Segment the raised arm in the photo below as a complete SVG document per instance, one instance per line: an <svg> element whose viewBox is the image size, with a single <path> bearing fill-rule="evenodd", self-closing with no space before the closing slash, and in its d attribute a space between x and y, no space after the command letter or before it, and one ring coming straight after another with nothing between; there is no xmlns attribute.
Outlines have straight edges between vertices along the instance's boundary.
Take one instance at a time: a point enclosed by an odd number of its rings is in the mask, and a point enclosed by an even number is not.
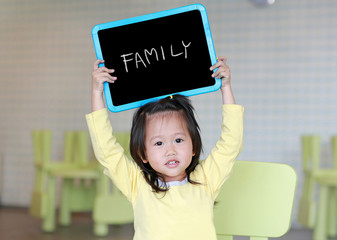
<svg viewBox="0 0 337 240"><path fill-rule="evenodd" d="M220 138L205 161L202 162L203 175L206 176L206 181L215 199L223 183L229 177L236 159L241 151L243 142L243 117L244 109L241 105L236 105L233 93L231 87L231 75L229 67L227 66L225 57L219 57L218 62L209 69L212 70L217 69L212 75L212 77L221 78L222 82L221 90L223 103L222 110L222 115L223 117L221 134Z"/></svg>
<svg viewBox="0 0 337 240"><path fill-rule="evenodd" d="M227 64L227 58L225 57L219 57L217 63L213 65L210 69L212 72L214 69L218 69L212 75L212 77L221 78L222 80L221 92L222 94L222 100L223 104L236 104L234 96L232 91L231 84L231 73L229 68Z"/></svg>

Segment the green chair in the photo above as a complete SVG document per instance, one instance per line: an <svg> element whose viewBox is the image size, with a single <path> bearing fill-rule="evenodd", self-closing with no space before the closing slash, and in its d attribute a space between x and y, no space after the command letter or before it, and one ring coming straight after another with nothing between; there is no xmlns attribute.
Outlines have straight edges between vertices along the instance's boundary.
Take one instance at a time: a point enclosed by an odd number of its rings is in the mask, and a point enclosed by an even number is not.
<svg viewBox="0 0 337 240"><path fill-rule="evenodd" d="M38 131L33 131L32 135L33 139L34 158L35 172L34 186L33 191L31 197L31 204L29 209L29 213L33 216L39 218L43 218L47 215L48 194L46 186L48 174L47 169L45 166L49 164L50 160L51 144L51 132L47 130L42 130Z"/></svg>
<svg viewBox="0 0 337 240"><path fill-rule="evenodd" d="M71 165L66 161L51 161L51 141L52 135L51 131L47 130L36 130L32 132L34 155L35 174L34 185L29 212L32 216L43 219L42 228L43 230L48 232L54 229L53 223L54 213L49 210L54 208L52 206L55 193L55 189L53 179L50 179L50 171L60 169L67 169ZM73 134L69 132L65 134L65 149L64 154L66 159L70 156L69 154L71 149L72 139Z"/></svg>
<svg viewBox="0 0 337 240"><path fill-rule="evenodd" d="M315 224L316 214L315 187L316 185L314 174L318 172L319 168L319 164L321 147L321 140L320 136L314 135L304 135L301 137L302 159L302 166L304 178L298 213L298 222L304 226L308 228L313 228L314 224Z"/></svg>
<svg viewBox="0 0 337 240"><path fill-rule="evenodd" d="M87 131L69 131L65 133L64 140L64 159L60 161L51 161L50 151L51 147L51 132L46 130L33 132L33 140L35 156L35 164L36 174L34 187L30 209L32 215L43 219L42 227L43 231L50 232L55 231L55 216L56 206L55 202L56 194L56 178L63 178L63 185L61 190L62 194L59 218L60 224L65 226L70 224L71 220L71 212L76 211L88 211L92 209L95 195L96 184L95 180L99 178L98 165L94 163L90 163L88 159L88 149L89 140ZM91 184L87 183L91 180Z"/></svg>
<svg viewBox="0 0 337 240"><path fill-rule="evenodd" d="M71 155L66 157L65 161L70 165L65 169L59 169L51 170L50 175L55 178L62 178L61 201L60 205L59 220L60 225L65 226L69 226L71 222L71 213L75 212L92 211L96 194L96 182L99 177L98 165L96 161L89 161L89 139L87 131L77 131L73 133L73 140L72 149L70 149Z"/></svg>
<svg viewBox="0 0 337 240"><path fill-rule="evenodd" d="M337 236L336 222L337 214L337 205L336 207L337 193L336 191L337 185L337 136L333 136L331 139L333 160L334 164L334 168L326 170L321 170L315 175L315 179L320 186L318 206L317 217L316 222L314 228L314 240L324 240L328 238L328 236L333 237Z"/></svg>
<svg viewBox="0 0 337 240"><path fill-rule="evenodd" d="M108 225L111 224L119 225L133 222L133 210L131 205L125 197L116 187L112 186L111 180L106 176L102 173L99 180L97 188L97 194L95 199L95 203L93 208L94 230L94 234L97 236L106 236L108 233ZM129 158L131 158L129 151L130 132L121 132L119 133L115 133L116 138L119 143L124 149Z"/></svg>
<svg viewBox="0 0 337 240"><path fill-rule="evenodd" d="M256 162L238 161L234 167L232 175L227 182L225 182L217 198L214 210L214 221L217 234L219 240L233 240L233 236L249 236L251 240L266 240L270 237L279 237L285 234L289 230L291 223L297 177L295 171L287 165L281 164Z"/></svg>

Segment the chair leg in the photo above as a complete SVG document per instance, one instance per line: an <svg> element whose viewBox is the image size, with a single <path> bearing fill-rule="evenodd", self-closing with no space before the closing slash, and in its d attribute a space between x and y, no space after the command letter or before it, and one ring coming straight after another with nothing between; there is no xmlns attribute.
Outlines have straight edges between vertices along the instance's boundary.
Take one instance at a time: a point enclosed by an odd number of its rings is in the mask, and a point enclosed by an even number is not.
<svg viewBox="0 0 337 240"><path fill-rule="evenodd" d="M63 179L62 190L61 202L60 209L59 222L61 226L69 226L71 223L71 218L70 203L71 185L73 181L70 179Z"/></svg>
<svg viewBox="0 0 337 240"><path fill-rule="evenodd" d="M337 211L336 207L337 192L335 187L331 188L329 188L328 208L329 210L327 214L328 214L328 221L327 225L328 229L327 229L329 238L330 237L335 237L337 236L336 221L336 217L337 217L336 213Z"/></svg>
<svg viewBox="0 0 337 240"><path fill-rule="evenodd" d="M300 223L307 228L313 228L314 226L315 221L316 217L316 205L315 201L311 199L306 197L302 197L300 200L300 204L298 212L298 219L299 223Z"/></svg>
<svg viewBox="0 0 337 240"><path fill-rule="evenodd" d="M315 225L314 229L314 233L313 240L326 240L327 238L326 234L327 226L327 214L328 194L329 188L327 185L321 184L320 187L319 200L317 216Z"/></svg>
<svg viewBox="0 0 337 240"><path fill-rule="evenodd" d="M47 211L46 215L44 218L42 224L42 230L46 232L53 232L55 229L55 203L56 185L55 178L51 176L50 176L48 180L48 195L47 200L48 198Z"/></svg>
<svg viewBox="0 0 337 240"><path fill-rule="evenodd" d="M94 226L94 233L95 235L100 237L107 236L109 231L108 226L108 224L99 223L95 223Z"/></svg>

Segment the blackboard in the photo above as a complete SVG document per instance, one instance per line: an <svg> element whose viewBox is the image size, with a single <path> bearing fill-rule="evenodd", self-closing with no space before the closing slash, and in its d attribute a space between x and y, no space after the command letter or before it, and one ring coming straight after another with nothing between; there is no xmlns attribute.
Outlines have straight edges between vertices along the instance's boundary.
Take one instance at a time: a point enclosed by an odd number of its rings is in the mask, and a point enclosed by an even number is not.
<svg viewBox="0 0 337 240"><path fill-rule="evenodd" d="M116 112L138 107L150 101L178 93L188 96L219 90L222 80L212 78L210 68L216 61L215 51L205 8L200 3L128 19L96 25L92 30L92 34L97 58L105 60L105 67L115 69L114 75L119 79L112 84L105 83L104 90L107 106L110 111Z"/></svg>

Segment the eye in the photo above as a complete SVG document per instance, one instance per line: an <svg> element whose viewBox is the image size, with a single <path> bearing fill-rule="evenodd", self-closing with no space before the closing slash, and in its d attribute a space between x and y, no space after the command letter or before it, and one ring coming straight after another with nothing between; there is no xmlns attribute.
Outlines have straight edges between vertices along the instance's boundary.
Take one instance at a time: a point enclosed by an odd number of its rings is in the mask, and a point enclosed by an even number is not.
<svg viewBox="0 0 337 240"><path fill-rule="evenodd" d="M163 142L159 141L155 143L155 146L162 146L163 144Z"/></svg>
<svg viewBox="0 0 337 240"><path fill-rule="evenodd" d="M183 139L179 138L175 139L175 142L178 143L182 143L183 141Z"/></svg>

